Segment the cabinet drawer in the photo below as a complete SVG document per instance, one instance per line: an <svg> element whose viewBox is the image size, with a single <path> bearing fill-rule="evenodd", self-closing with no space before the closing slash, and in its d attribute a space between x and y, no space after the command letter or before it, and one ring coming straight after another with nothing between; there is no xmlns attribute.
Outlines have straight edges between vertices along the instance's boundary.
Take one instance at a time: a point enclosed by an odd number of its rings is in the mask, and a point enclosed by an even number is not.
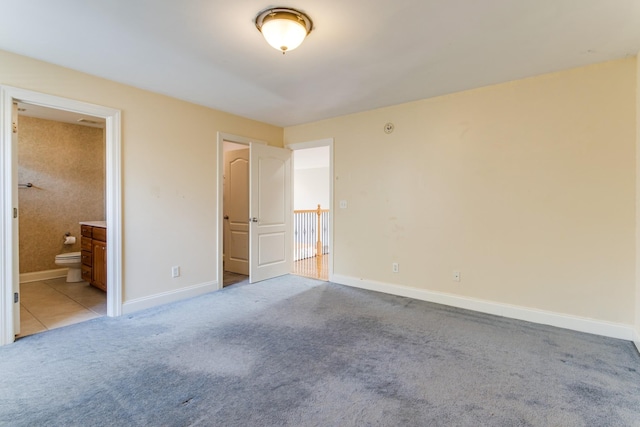
<svg viewBox="0 0 640 427"><path fill-rule="evenodd" d="M81 253L81 258L82 264L87 266L90 267L92 266L92 252L86 250L82 250Z"/></svg>
<svg viewBox="0 0 640 427"><path fill-rule="evenodd" d="M92 247L92 242L91 238L90 238L83 236L81 238L81 248L82 250L91 251Z"/></svg>
<svg viewBox="0 0 640 427"><path fill-rule="evenodd" d="M91 226L85 225L81 225L81 235L84 236L91 238L92 238L92 233L93 227Z"/></svg>
<svg viewBox="0 0 640 427"><path fill-rule="evenodd" d="M85 265L80 266L82 267L81 271L82 279L87 282L91 282L92 274L92 268Z"/></svg>
<svg viewBox="0 0 640 427"><path fill-rule="evenodd" d="M92 238L95 240L99 240L105 242L106 242L106 229L104 228L94 227L92 233Z"/></svg>

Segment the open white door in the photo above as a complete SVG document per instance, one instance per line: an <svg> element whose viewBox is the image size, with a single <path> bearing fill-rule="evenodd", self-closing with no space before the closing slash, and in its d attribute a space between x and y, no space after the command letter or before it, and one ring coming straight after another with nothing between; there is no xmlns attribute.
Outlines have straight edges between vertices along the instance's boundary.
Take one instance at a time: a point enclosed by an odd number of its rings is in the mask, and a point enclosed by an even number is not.
<svg viewBox="0 0 640 427"><path fill-rule="evenodd" d="M12 203L14 207L14 221L12 229L13 239L13 255L12 259L13 267L12 281L13 285L13 317L14 335L20 334L20 292L19 269L18 225L17 221L18 207L18 168L13 166L12 171ZM18 162L18 107L17 102L13 102L12 109L12 137L11 142L12 146L11 150L12 154L12 164L17 166Z"/></svg>
<svg viewBox="0 0 640 427"><path fill-rule="evenodd" d="M251 143L250 148L250 261L250 283L256 282L290 273L292 268L291 235L291 218L292 214L291 197L291 150L278 148L260 144Z"/></svg>

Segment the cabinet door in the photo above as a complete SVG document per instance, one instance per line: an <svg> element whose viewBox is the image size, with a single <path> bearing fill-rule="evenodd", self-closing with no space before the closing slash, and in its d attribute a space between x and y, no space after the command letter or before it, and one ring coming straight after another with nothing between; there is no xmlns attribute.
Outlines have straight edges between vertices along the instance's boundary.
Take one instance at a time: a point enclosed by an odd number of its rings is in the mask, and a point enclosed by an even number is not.
<svg viewBox="0 0 640 427"><path fill-rule="evenodd" d="M87 266L83 264L82 263L81 269L82 279L87 282L90 283L92 282L92 267Z"/></svg>
<svg viewBox="0 0 640 427"><path fill-rule="evenodd" d="M107 289L106 284L106 243L101 241L93 240L93 254L92 277L92 284L106 292Z"/></svg>

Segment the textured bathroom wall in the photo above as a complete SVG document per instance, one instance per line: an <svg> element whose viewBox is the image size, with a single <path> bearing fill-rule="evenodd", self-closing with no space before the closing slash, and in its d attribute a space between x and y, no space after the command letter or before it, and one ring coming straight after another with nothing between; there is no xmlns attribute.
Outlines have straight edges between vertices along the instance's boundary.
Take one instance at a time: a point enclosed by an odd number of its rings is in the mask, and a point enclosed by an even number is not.
<svg viewBox="0 0 640 427"><path fill-rule="evenodd" d="M60 268L54 264L55 255L64 252L80 251L80 221L105 220L105 143L102 129L28 117L19 116L18 156L18 183L33 183L33 188L19 188L19 239L20 273L26 273ZM76 245L63 245L63 236L67 231L77 238Z"/></svg>

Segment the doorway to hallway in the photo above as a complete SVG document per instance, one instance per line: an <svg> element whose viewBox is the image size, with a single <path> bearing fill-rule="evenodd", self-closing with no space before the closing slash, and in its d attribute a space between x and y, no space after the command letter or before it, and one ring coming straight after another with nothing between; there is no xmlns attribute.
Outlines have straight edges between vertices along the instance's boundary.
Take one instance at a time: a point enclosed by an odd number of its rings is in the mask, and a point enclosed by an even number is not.
<svg viewBox="0 0 640 427"><path fill-rule="evenodd" d="M317 279L325 281L329 280L331 205L331 158L329 145L294 149L293 154L294 219L293 274Z"/></svg>

